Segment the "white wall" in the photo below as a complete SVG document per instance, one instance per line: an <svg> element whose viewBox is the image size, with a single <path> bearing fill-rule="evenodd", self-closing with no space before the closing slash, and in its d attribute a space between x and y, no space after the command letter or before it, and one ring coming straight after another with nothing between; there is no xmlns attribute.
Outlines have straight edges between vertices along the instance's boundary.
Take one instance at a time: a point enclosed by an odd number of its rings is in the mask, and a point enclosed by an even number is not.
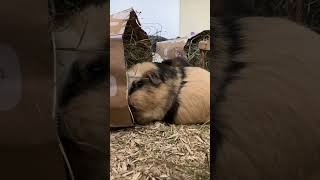
<svg viewBox="0 0 320 180"><path fill-rule="evenodd" d="M180 13L181 11L180 18L180 36L187 36L191 34L191 32L199 33L204 30L209 30L210 28L210 0L181 0L181 6Z"/></svg>
<svg viewBox="0 0 320 180"><path fill-rule="evenodd" d="M161 30L162 25L162 30L159 35L168 38L175 38L179 36L180 28L180 0L110 0L110 12L111 14L133 7L137 11L142 13L138 16L144 30L150 35L151 35Z"/></svg>

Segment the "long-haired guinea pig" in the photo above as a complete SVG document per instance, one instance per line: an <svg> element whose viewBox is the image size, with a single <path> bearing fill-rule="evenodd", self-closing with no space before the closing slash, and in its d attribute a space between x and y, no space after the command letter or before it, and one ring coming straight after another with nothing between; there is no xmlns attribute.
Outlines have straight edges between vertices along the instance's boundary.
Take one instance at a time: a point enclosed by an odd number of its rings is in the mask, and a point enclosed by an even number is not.
<svg viewBox="0 0 320 180"><path fill-rule="evenodd" d="M170 66L179 67L185 67L190 66L190 64L185 58L181 57L175 57L177 58L164 60L160 63L165 64Z"/></svg>
<svg viewBox="0 0 320 180"><path fill-rule="evenodd" d="M207 122L210 118L210 73L202 68L196 67L187 67L180 63L173 65L169 65L166 63L154 63L147 62L137 64L128 70L129 82L129 95L128 99L130 108L133 114L134 120L139 124L146 124L155 121L164 121L168 123L183 124L198 124Z"/></svg>
<svg viewBox="0 0 320 180"><path fill-rule="evenodd" d="M99 144L99 146L103 146L105 142L104 137L106 124L106 116L105 116L107 104L106 102L107 96L106 89L107 91L107 64L103 58L86 62L76 61L72 63L66 73L64 81L59 84L61 86L58 95L58 110L60 121L68 126L70 134L75 139L88 142L95 144Z"/></svg>
<svg viewBox="0 0 320 180"><path fill-rule="evenodd" d="M57 107L56 118L58 125L58 133L68 160L70 163L73 174L77 179L101 179L105 178L104 168L105 166L105 160L104 160L107 141L107 127L108 123L106 114L107 108L107 92L108 88L107 83L107 74L108 64L104 56L100 57L94 57L96 59L83 61L77 60L61 69L61 78L58 78Z"/></svg>

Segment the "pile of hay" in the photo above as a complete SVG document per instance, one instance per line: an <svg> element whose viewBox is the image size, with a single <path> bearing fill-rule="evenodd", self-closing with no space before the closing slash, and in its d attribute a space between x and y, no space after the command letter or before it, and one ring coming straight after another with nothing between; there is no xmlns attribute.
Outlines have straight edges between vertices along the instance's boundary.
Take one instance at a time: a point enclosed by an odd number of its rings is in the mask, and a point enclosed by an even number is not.
<svg viewBox="0 0 320 180"><path fill-rule="evenodd" d="M165 179L171 180L178 179L210 179L210 158L210 127L209 123L202 125L191 125L187 126L183 125L167 125L157 122L157 123L145 126L137 126L133 128L124 129L111 132L110 151L111 156L110 160L111 166L110 172L112 180L122 179L135 180L142 179L140 180Z"/></svg>
<svg viewBox="0 0 320 180"><path fill-rule="evenodd" d="M210 31L208 30L206 30L189 39L188 40L184 48L184 50L185 52L189 63L193 66L201 67L200 52L199 46L199 42L203 40L209 40L210 36ZM206 55L204 60L205 62L205 67L203 67L207 70L209 70L209 66L208 61L209 63L209 57L207 56Z"/></svg>
<svg viewBox="0 0 320 180"><path fill-rule="evenodd" d="M128 69L134 65L138 63L147 62L151 62L152 60L152 54L151 45L149 39L136 40L133 38L127 38L129 39L124 38L124 51L125 61Z"/></svg>
<svg viewBox="0 0 320 180"><path fill-rule="evenodd" d="M152 54L151 43L146 32L141 29L141 25L135 12L131 11L133 12L130 12L130 17L128 21L123 35L124 53L126 65L127 69L134 65L138 63L147 62L151 62L152 60Z"/></svg>

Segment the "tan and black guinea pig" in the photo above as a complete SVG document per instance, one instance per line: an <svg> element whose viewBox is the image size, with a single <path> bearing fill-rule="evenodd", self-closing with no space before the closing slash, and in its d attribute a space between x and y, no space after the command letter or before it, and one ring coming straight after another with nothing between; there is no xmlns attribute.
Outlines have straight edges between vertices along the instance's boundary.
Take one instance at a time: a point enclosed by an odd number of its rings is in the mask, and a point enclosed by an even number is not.
<svg viewBox="0 0 320 180"><path fill-rule="evenodd" d="M183 57L175 57L177 58L164 60L160 63L175 67L184 67L191 66L190 62L189 64L188 61Z"/></svg>
<svg viewBox="0 0 320 180"><path fill-rule="evenodd" d="M130 108L133 114L134 119L137 124L146 124L155 121L163 121L168 123L181 124L200 124L209 121L210 117L210 73L202 68L196 67L190 67L180 58L168 60L161 63L156 63L146 62L137 64L128 70L129 82L129 92L128 99Z"/></svg>

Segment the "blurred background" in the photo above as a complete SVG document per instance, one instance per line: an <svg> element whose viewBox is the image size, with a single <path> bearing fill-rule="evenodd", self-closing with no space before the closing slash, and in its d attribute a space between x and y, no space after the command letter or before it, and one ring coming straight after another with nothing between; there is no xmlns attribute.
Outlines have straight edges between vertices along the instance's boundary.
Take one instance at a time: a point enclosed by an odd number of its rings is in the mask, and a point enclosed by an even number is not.
<svg viewBox="0 0 320 180"><path fill-rule="evenodd" d="M132 7L133 9L137 11L138 18L142 25L142 28L150 35L158 35L170 39L180 37L188 36L192 34L196 34L202 31L210 28L210 0L164 0L160 1L140 0L122 0L120 4L118 0L111 0L110 5L110 15Z"/></svg>
<svg viewBox="0 0 320 180"><path fill-rule="evenodd" d="M212 15L217 16L223 15L227 13L235 15L239 15L270 16L287 17L290 19L299 23L306 25L316 32L320 33L320 0L243 0L239 1L233 0L212 0L214 10ZM225 9L223 8L224 6L229 8Z"/></svg>

